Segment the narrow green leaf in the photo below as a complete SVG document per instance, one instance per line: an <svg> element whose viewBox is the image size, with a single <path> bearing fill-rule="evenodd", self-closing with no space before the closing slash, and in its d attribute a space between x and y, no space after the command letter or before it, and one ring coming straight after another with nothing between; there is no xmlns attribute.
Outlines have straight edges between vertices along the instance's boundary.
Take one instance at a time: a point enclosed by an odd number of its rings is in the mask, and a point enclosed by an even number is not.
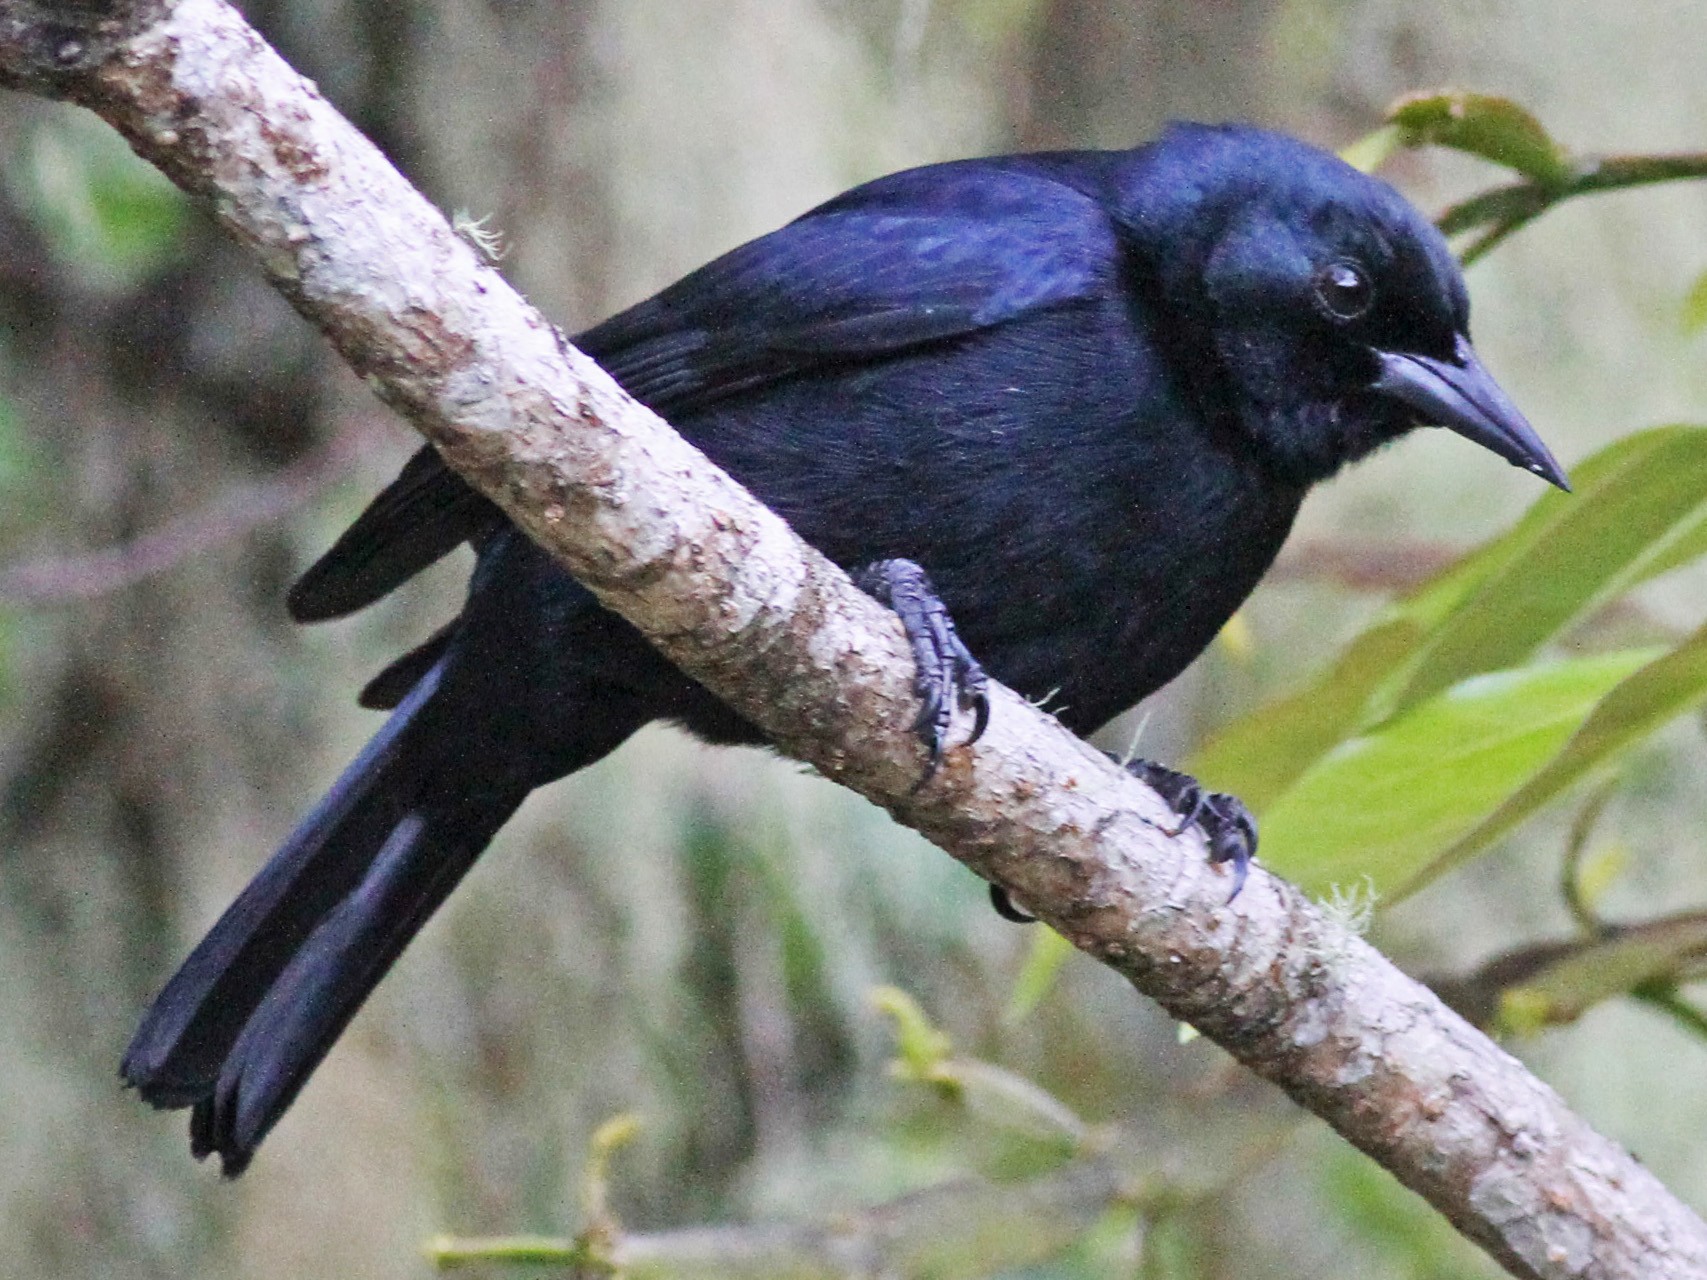
<svg viewBox="0 0 1707 1280"><path fill-rule="evenodd" d="M1550 494L1534 505L1530 527L1511 542L1525 550L1485 575L1434 634L1394 698L1392 710L1402 710L1477 672L1514 667L1575 619L1621 595L1636 584L1707 550L1707 429L1668 426L1622 441L1610 467L1596 468L1574 495Z"/></svg>
<svg viewBox="0 0 1707 1280"><path fill-rule="evenodd" d="M1550 763L1527 780L1482 821L1468 831L1420 875L1419 884L1481 852L1551 800L1678 715L1707 699L1707 626L1673 649L1639 669L1610 691Z"/></svg>
<svg viewBox="0 0 1707 1280"><path fill-rule="evenodd" d="M1340 158L1352 167L1366 173L1373 173L1407 145L1405 130L1396 125L1388 124L1341 149L1339 153Z"/></svg>
<svg viewBox="0 0 1707 1280"><path fill-rule="evenodd" d="M1619 441L1574 468L1575 494L1547 493L1511 529L1472 552L1406 597L1394 602L1325 675L1304 690L1224 727L1189 763L1190 770L1217 788L1235 792L1259 814L1334 744L1377 725L1478 672L1515 666L1576 619L1631 587L1707 553L1707 428L1683 425L1650 429Z"/></svg>
<svg viewBox="0 0 1707 1280"><path fill-rule="evenodd" d="M1383 900L1414 887L1422 873L1494 811L1560 750L1607 692L1656 655L1646 649L1554 663L1473 677L1376 731L1344 742L1322 758L1276 801L1262 819L1264 862L1315 893L1368 876Z"/></svg>
<svg viewBox="0 0 1707 1280"><path fill-rule="evenodd" d="M1703 272L1695 281L1685 296L1682 309L1682 323L1685 334L1693 335L1707 329L1707 272Z"/></svg>
<svg viewBox="0 0 1707 1280"><path fill-rule="evenodd" d="M1549 1026L1569 1023L1605 1000L1681 979L1707 954L1707 913L1692 912L1561 942L1547 942L1496 957L1467 978L1445 982L1438 988L1454 1007L1479 1024L1512 1034L1531 1035Z"/></svg>
<svg viewBox="0 0 1707 1280"><path fill-rule="evenodd" d="M1467 152L1547 184L1563 184L1572 176L1569 156L1532 114L1508 98L1467 92L1447 91L1407 96L1390 108L1387 119L1405 131L1407 146L1439 145Z"/></svg>
<svg viewBox="0 0 1707 1280"><path fill-rule="evenodd" d="M589 1266L601 1260L590 1256L590 1251L582 1241L566 1237L538 1236L507 1236L483 1238L469 1238L440 1234L429 1238L423 1248L428 1261L441 1270L449 1270L474 1264L487 1263L496 1265L565 1268Z"/></svg>
<svg viewBox="0 0 1707 1280"><path fill-rule="evenodd" d="M897 987L884 985L873 989L869 997L871 1005L879 1012L888 1015L894 1023L897 1053L896 1065L906 1078L928 1080L952 1052L952 1043L948 1035L936 1027L911 995Z"/></svg>
<svg viewBox="0 0 1707 1280"><path fill-rule="evenodd" d="M1052 929L1040 924L1035 926L1028 955L1012 991L1004 1019L1008 1025L1016 1025L1026 1019L1054 987L1064 963L1074 950L1073 945Z"/></svg>

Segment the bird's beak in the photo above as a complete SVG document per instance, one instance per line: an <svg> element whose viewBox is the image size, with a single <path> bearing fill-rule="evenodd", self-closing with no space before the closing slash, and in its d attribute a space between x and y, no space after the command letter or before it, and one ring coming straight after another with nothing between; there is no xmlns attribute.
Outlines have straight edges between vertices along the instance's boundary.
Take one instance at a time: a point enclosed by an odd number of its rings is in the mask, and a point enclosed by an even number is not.
<svg viewBox="0 0 1707 1280"><path fill-rule="evenodd" d="M1418 414L1421 421L1443 426L1479 444L1569 493L1567 476L1530 424L1495 382L1464 335L1458 335L1453 361L1446 361L1410 353L1375 352L1381 370L1371 389L1403 403Z"/></svg>

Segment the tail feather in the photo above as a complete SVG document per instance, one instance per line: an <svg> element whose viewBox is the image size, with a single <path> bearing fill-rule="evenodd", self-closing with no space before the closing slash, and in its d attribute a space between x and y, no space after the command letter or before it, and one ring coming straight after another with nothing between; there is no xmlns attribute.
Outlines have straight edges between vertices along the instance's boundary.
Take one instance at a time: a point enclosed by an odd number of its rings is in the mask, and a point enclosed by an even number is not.
<svg viewBox="0 0 1707 1280"><path fill-rule="evenodd" d="M443 662L425 675L334 786L224 914L164 988L140 1025L121 1063L121 1077L157 1108L192 1107L191 1143L197 1157L218 1152L227 1175L237 1175L388 968L526 796L527 786L469 794L425 793L417 718L438 688Z"/></svg>
<svg viewBox="0 0 1707 1280"><path fill-rule="evenodd" d="M418 684L320 802L220 918L160 993L134 1036L121 1063L120 1074L149 1102L160 1107L185 1107L207 1095L250 1014L315 925L360 883L382 842L403 815L402 806L387 785L412 720L436 690L442 668L435 668Z"/></svg>
<svg viewBox="0 0 1707 1280"><path fill-rule="evenodd" d="M602 697L580 689L562 693L547 725L501 712L520 691L494 687L478 663L471 674L445 676L450 663L466 660L465 646L431 642L423 652L437 655L382 728L197 946L145 1015L119 1067L122 1078L157 1108L191 1108L191 1147L197 1156L219 1154L226 1175L239 1174L383 975L534 787L595 762L658 712L643 699Z"/></svg>
<svg viewBox="0 0 1707 1280"><path fill-rule="evenodd" d="M192 1118L192 1150L198 1157L217 1152L226 1176L237 1175L412 937L441 904L524 797L525 791L510 796L489 798L451 822L412 811L395 826L359 887L326 915L267 990L225 1058L211 1095L197 1100Z"/></svg>
<svg viewBox="0 0 1707 1280"><path fill-rule="evenodd" d="M463 619L459 616L444 625L425 642L394 660L368 682L358 695L358 704L366 709L393 710L429 671L441 661L449 650Z"/></svg>

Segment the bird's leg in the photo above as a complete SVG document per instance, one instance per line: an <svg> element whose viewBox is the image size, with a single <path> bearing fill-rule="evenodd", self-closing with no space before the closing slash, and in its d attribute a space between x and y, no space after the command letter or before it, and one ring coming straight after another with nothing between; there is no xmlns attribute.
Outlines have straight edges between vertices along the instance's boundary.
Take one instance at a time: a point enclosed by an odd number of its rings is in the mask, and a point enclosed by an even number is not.
<svg viewBox="0 0 1707 1280"><path fill-rule="evenodd" d="M1124 760L1111 756L1126 770L1161 795L1179 819L1177 825L1163 830L1171 839L1195 824L1206 839L1212 864L1232 863L1233 885L1227 901L1232 902L1242 890L1257 847L1258 837L1254 817L1238 798L1227 793L1208 792L1190 775L1147 760ZM1035 918L1017 906L1003 886L990 885L991 904L1002 918L1019 923L1031 923Z"/></svg>
<svg viewBox="0 0 1707 1280"><path fill-rule="evenodd" d="M1194 824L1203 833L1209 848L1209 859L1213 864L1232 863L1233 884L1228 903L1235 899L1244 886L1249 866L1255 855L1258 839L1255 820L1247 808L1237 797L1224 793L1206 791L1196 779L1187 774L1150 761L1119 761L1127 771L1160 794L1179 818L1176 827L1164 830L1170 837L1179 835Z"/></svg>
<svg viewBox="0 0 1707 1280"><path fill-rule="evenodd" d="M990 709L985 672L957 635L949 614L920 565L905 559L889 559L873 563L853 575L857 585L896 612L912 646L916 666L915 689L923 705L914 727L930 750L926 781L933 775L945 750L955 708L974 711L975 719L967 744L977 741L988 725Z"/></svg>

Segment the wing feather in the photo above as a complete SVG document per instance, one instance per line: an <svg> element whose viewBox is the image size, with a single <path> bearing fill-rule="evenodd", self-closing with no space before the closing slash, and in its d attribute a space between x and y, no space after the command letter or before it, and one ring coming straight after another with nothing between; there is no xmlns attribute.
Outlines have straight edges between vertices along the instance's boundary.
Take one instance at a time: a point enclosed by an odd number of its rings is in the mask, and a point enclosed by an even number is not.
<svg viewBox="0 0 1707 1280"><path fill-rule="evenodd" d="M779 230L733 250L648 299L583 333L576 341L634 396L675 421L719 400L829 365L856 364L994 326L1036 311L1095 296L1114 286L1121 253L1093 183L1104 153L1064 153L1060 155L959 162L891 175L838 197ZM430 446L419 453L289 593L290 611L301 622L343 616L378 599L465 540L478 539L502 521L501 513L444 466Z"/></svg>

